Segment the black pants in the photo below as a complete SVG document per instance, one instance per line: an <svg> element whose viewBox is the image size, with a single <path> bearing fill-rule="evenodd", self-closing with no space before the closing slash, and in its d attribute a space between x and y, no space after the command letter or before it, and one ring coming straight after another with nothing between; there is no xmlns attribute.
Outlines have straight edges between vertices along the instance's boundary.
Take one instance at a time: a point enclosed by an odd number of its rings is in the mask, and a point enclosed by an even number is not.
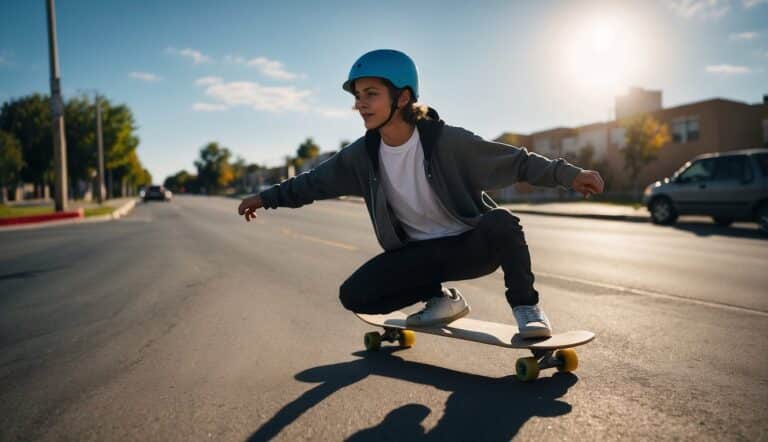
<svg viewBox="0 0 768 442"><path fill-rule="evenodd" d="M512 307L519 305L533 305L538 303L538 294L534 287L534 277L531 271L530 255L519 220L506 209L498 208L485 213L476 228L460 235L415 242L397 250L385 252L371 259L352 274L340 287L340 299L345 308L358 313L377 314L388 313L441 294L442 282L472 279L494 272L500 265L503 269L507 300Z"/></svg>

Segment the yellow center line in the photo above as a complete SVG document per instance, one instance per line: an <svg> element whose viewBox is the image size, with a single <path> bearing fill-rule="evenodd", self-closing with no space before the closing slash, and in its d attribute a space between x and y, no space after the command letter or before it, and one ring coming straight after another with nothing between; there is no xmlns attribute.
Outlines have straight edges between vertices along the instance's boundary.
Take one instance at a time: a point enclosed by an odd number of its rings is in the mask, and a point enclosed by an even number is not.
<svg viewBox="0 0 768 442"><path fill-rule="evenodd" d="M292 237L305 240L322 244L347 250L352 251L358 250L357 247L349 244L327 240L294 232L287 228L282 228L281 230L283 234Z"/></svg>

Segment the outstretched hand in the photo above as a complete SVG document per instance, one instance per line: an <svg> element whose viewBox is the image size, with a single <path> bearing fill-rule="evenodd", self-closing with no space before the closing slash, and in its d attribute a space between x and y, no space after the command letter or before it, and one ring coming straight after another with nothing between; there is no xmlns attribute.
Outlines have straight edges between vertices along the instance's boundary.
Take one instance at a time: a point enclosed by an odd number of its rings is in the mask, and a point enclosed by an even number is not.
<svg viewBox="0 0 768 442"><path fill-rule="evenodd" d="M589 198L590 195L602 193L604 189L604 182L599 172L592 170L583 170L576 176L571 185L572 189L582 194L585 198Z"/></svg>
<svg viewBox="0 0 768 442"><path fill-rule="evenodd" d="M238 214L244 216L247 222L249 222L257 216L255 212L256 209L263 207L262 201L259 195L255 195L242 200L242 201L238 208Z"/></svg>

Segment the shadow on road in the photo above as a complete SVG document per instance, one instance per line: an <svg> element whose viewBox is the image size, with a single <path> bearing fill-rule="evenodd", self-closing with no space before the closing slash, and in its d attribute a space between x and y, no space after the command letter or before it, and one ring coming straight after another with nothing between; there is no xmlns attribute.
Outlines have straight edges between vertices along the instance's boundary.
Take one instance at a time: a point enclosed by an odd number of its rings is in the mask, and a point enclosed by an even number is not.
<svg viewBox="0 0 768 442"><path fill-rule="evenodd" d="M0 281L15 279L26 279L33 278L39 275L59 270L64 268L67 266L58 266L45 269L23 271L5 274L0 275Z"/></svg>
<svg viewBox="0 0 768 442"><path fill-rule="evenodd" d="M677 229L689 232L701 237L710 236L724 236L742 238L768 240L768 235L761 233L757 227L746 227L737 226L723 227L712 223L700 222L678 222L673 227Z"/></svg>
<svg viewBox="0 0 768 442"><path fill-rule="evenodd" d="M434 428L427 433L421 423L432 412L426 405L411 403L390 411L380 424L352 435L349 441L386 440L508 440L515 436L524 423L533 416L552 417L570 413L572 406L559 400L578 379L574 374L562 373L527 384L519 382L512 376L495 378L465 373L421 363L406 361L393 354L400 348L390 347L375 353L363 352L354 353L359 359L348 362L316 367L303 371L294 377L299 381L320 384L285 406L250 436L249 441L264 441L273 438L305 412L341 389L360 381L373 374L431 386L451 393L446 403L444 414ZM377 401L373 396L367 400Z"/></svg>

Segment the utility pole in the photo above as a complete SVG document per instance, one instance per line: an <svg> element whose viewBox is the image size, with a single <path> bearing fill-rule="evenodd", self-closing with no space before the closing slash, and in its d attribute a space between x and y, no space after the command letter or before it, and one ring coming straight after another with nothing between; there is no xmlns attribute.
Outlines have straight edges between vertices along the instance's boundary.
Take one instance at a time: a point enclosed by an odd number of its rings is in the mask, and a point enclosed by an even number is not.
<svg viewBox="0 0 768 442"><path fill-rule="evenodd" d="M104 157L103 144L102 121L101 101L99 95L96 95L97 125L98 168L98 181L97 200L99 204L103 203L105 199L104 170Z"/></svg>
<svg viewBox="0 0 768 442"><path fill-rule="evenodd" d="M51 103L54 151L54 173L55 177L54 186L55 211L66 211L68 204L67 163L65 129L63 113L63 101L60 86L60 75L57 50L57 45L54 0L46 0L48 33L51 97Z"/></svg>

